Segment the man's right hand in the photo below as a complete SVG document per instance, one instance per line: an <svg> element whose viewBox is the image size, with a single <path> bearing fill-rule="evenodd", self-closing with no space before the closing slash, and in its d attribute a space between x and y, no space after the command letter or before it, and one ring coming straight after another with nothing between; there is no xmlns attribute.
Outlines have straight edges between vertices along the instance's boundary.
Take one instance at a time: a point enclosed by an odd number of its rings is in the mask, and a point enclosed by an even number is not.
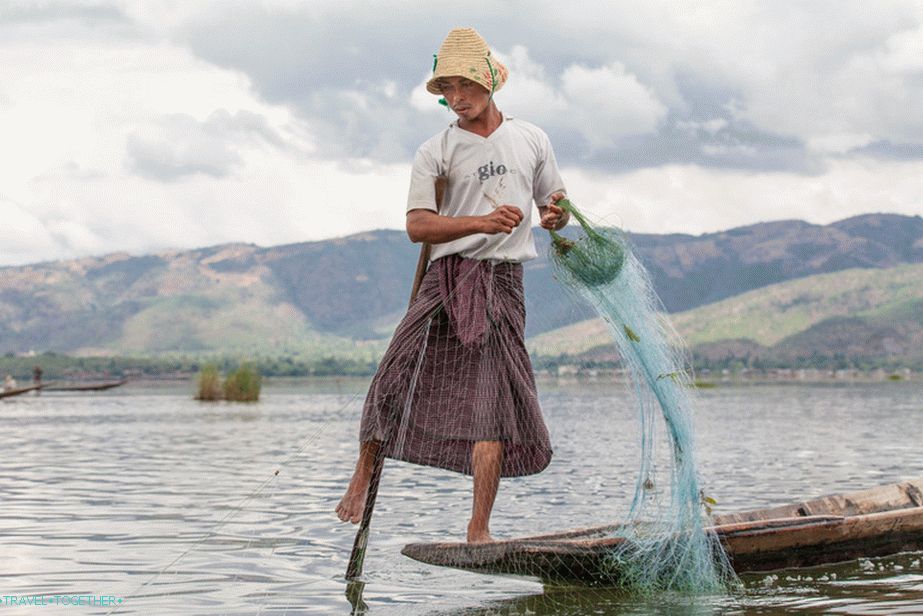
<svg viewBox="0 0 923 616"><path fill-rule="evenodd" d="M491 234L502 233L510 234L513 230L523 220L523 213L518 207L510 205L500 205L489 214L481 217L482 219L484 228L483 233Z"/></svg>

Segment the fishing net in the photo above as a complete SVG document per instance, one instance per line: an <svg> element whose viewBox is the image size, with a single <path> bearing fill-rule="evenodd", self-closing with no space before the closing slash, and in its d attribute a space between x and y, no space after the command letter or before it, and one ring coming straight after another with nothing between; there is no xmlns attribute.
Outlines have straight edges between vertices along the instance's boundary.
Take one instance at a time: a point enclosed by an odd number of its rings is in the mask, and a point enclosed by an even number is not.
<svg viewBox="0 0 923 616"><path fill-rule="evenodd" d="M580 236L568 238L552 231L551 261L558 281L605 320L627 373L639 414L640 462L633 493L621 494L628 507L618 518L608 506L601 510L597 526L542 535L536 533L553 529L523 529L531 537L479 544L464 542L458 529L449 529L450 541L407 544L402 553L426 563L484 572L529 575L550 582L599 584L646 592L667 591L704 592L721 590L734 575L715 535L710 533L695 465L690 389L684 354L668 324L660 317L659 304L645 272L621 234L603 227L595 227L567 201L561 204L581 224ZM446 257L432 262L417 295L395 333L369 389L363 411L359 440L374 446L381 457L474 477L471 522L475 527L479 512L493 504L498 479L540 474L552 460L552 444L539 400L530 356L526 350L523 265ZM425 480L413 479L417 490L433 485L432 513L439 516L440 479ZM605 419L600 426L585 426L604 444ZM572 488L574 498L588 498ZM378 490L375 478L369 498Z"/></svg>
<svg viewBox="0 0 923 616"><path fill-rule="evenodd" d="M707 529L709 499L700 488L696 465L693 421L692 384L682 343L663 315L662 307L645 269L634 255L625 237L614 230L593 226L568 200L559 204L575 218L584 232L577 240L569 240L554 232L549 256L560 283L589 305L605 322L617 348L637 405L640 428L640 461L634 495L626 517L613 534L621 540L604 561L611 579L620 585L639 591L679 590L697 592L719 591L735 577L717 536ZM665 443L669 452L666 468L658 468L658 427L665 428Z"/></svg>

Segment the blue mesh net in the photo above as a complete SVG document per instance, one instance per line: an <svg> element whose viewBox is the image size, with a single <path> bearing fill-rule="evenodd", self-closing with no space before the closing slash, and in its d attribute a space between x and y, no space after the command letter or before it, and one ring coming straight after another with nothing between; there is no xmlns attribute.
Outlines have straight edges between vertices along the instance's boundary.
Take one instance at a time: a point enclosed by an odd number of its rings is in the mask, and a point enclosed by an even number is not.
<svg viewBox="0 0 923 616"><path fill-rule="evenodd" d="M553 232L550 257L562 286L589 304L606 323L620 355L637 403L640 426L640 466L630 509L615 535L625 540L618 542L605 562L607 577L625 588L641 592L677 591L688 592L713 592L725 589L737 580L717 536L710 531L705 499L697 472L694 437L692 385L685 348L666 318L646 270L633 253L627 239L618 231L593 224L567 200L558 203L578 221L583 232L575 241ZM658 443L665 443L667 451L658 455Z"/></svg>

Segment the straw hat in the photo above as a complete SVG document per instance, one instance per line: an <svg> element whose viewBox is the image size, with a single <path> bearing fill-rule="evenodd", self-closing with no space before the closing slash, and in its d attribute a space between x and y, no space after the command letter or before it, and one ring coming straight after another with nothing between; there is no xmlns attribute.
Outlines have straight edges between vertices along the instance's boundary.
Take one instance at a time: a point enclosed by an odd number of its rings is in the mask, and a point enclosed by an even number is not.
<svg viewBox="0 0 923 616"><path fill-rule="evenodd" d="M451 31L442 44L434 62L433 77L427 82L426 89L433 94L441 94L437 82L441 77L464 77L480 84L492 93L500 89L506 81L508 74L507 68L490 54L490 50L485 40L473 28L458 28Z"/></svg>

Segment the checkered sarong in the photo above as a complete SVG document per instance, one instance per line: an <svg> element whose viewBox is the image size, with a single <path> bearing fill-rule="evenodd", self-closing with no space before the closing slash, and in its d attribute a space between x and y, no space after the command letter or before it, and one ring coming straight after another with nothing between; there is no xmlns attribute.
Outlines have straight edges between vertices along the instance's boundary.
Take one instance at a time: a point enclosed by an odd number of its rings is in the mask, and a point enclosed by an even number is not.
<svg viewBox="0 0 923 616"><path fill-rule="evenodd" d="M549 438L539 407L531 364L524 343L525 315L521 263L480 261L449 255L431 263L415 299L395 333L372 382L364 406L360 432L360 441L383 441L387 457L471 474L471 452L475 441L503 441L502 477L519 476L540 472L549 464L552 453Z"/></svg>

